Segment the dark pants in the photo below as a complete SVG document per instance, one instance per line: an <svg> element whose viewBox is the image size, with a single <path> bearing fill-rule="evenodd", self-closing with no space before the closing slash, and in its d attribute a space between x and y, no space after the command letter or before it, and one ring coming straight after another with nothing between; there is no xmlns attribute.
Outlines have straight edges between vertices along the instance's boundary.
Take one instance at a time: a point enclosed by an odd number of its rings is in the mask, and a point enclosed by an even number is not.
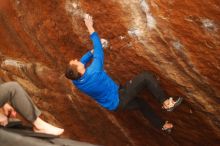
<svg viewBox="0 0 220 146"><path fill-rule="evenodd" d="M16 82L8 82L0 85L0 107L1 107L6 103L11 103L12 107L27 120L30 122L34 122L39 115L41 114L40 110L36 107L29 96L23 88Z"/></svg>
<svg viewBox="0 0 220 146"><path fill-rule="evenodd" d="M158 82L155 78L153 74L149 72L143 72L135 77L135 78L126 83L124 87L122 87L119 91L120 97L120 101L118 109L124 110L131 109L139 109L148 120L155 126L159 128L162 128L165 122L165 121L162 120L144 100L138 97L137 96L139 92L145 89L150 92L153 96L154 97L162 104L166 99L164 91L161 88Z"/></svg>

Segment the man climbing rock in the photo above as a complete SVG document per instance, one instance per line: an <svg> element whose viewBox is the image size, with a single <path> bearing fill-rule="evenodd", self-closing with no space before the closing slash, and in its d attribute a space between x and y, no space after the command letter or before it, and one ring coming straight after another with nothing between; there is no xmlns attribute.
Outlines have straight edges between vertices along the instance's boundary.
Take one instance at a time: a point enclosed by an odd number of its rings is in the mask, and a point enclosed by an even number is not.
<svg viewBox="0 0 220 146"><path fill-rule="evenodd" d="M65 75L68 79L72 80L73 83L78 89L91 97L98 103L103 107L109 110L114 111L118 111L129 109L139 109L147 119L149 119L152 124L161 129L170 132L173 127L173 125L167 121L163 121L160 117L158 117L147 103L141 98L136 96L141 90L146 89L162 104L162 108L168 111L171 111L182 102L182 98L178 98L175 102L172 97L168 98L167 97L152 73L148 72L144 72L138 75L133 79L128 82L121 88L116 84L104 70L104 54L102 46L100 39L98 35L95 31L93 27L93 21L92 17L86 14L84 20L87 28L90 34L90 38L93 43L93 50L89 51L82 57L80 61L76 60L70 60L69 64L66 70ZM85 65L92 59L93 59L91 64L87 68Z"/></svg>
<svg viewBox="0 0 220 146"><path fill-rule="evenodd" d="M62 134L64 131L63 129L53 126L50 124L44 121L39 117L41 113L41 112L34 104L29 96L23 88L16 82L6 82L8 83L4 83L0 84L0 108L2 108L4 114L0 114L0 125L5 127L8 123L8 118L11 117L15 118L17 113L17 112L33 125L33 129L35 132L48 134L55 135L57 136Z"/></svg>

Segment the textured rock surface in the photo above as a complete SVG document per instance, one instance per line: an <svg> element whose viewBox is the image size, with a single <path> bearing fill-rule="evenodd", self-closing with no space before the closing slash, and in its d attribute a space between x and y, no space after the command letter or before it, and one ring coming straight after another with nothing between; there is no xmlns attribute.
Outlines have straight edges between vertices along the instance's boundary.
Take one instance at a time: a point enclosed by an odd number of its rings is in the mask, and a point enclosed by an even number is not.
<svg viewBox="0 0 220 146"><path fill-rule="evenodd" d="M116 145L120 146L129 145L217 145L220 140L220 69L220 2L216 0L185 1L169 0L98 0L24 0L0 0L0 66L0 75L4 81L17 80L32 96L34 101L43 111L43 117L54 124L64 127L66 131L64 137L108 146ZM89 37L83 22L82 17L85 12L91 14L95 21L95 27L100 36L108 41L109 48L105 50L105 67L107 72L116 80L123 84L143 70L150 70L156 73L163 87L170 96L180 95L184 97L184 103L173 113L162 112L159 104L154 101L149 93L144 93L144 97L163 118L173 122L175 126L174 130L169 136L151 126L138 111L130 111L123 113L112 113L102 109L93 101L83 94L78 92L64 76L63 71L68 60L81 56L92 47Z"/></svg>

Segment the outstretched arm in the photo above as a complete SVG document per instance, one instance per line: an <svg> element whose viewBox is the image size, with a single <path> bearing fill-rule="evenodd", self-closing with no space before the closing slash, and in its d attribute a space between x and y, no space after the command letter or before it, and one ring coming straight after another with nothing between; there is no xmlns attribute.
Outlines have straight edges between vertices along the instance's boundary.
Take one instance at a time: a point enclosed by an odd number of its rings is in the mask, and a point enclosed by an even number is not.
<svg viewBox="0 0 220 146"><path fill-rule="evenodd" d="M93 21L91 16L87 14L85 14L84 18L85 24L88 30L90 35L95 32L93 25ZM93 54L94 50L90 50L92 51L89 51L85 54L84 54L80 60L80 62L81 62L85 65L93 58Z"/></svg>
<svg viewBox="0 0 220 146"><path fill-rule="evenodd" d="M99 71L103 69L104 58L104 54L101 42L99 37L97 33L98 32L95 32L93 25L93 21L92 17L87 14L85 16L84 22L85 20L85 24L90 34L90 38L92 41L93 45L93 56L91 56L94 59L92 63L89 68L95 71ZM92 53L90 54L91 55L92 55Z"/></svg>

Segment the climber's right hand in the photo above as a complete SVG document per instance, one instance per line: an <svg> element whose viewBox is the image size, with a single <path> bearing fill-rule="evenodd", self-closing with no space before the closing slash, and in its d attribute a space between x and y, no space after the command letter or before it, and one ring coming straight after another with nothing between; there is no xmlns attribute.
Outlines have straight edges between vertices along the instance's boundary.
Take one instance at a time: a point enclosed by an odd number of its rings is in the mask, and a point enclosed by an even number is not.
<svg viewBox="0 0 220 146"><path fill-rule="evenodd" d="M93 27L93 19L89 14L85 14L84 18L85 24L90 34L91 34L95 31Z"/></svg>

